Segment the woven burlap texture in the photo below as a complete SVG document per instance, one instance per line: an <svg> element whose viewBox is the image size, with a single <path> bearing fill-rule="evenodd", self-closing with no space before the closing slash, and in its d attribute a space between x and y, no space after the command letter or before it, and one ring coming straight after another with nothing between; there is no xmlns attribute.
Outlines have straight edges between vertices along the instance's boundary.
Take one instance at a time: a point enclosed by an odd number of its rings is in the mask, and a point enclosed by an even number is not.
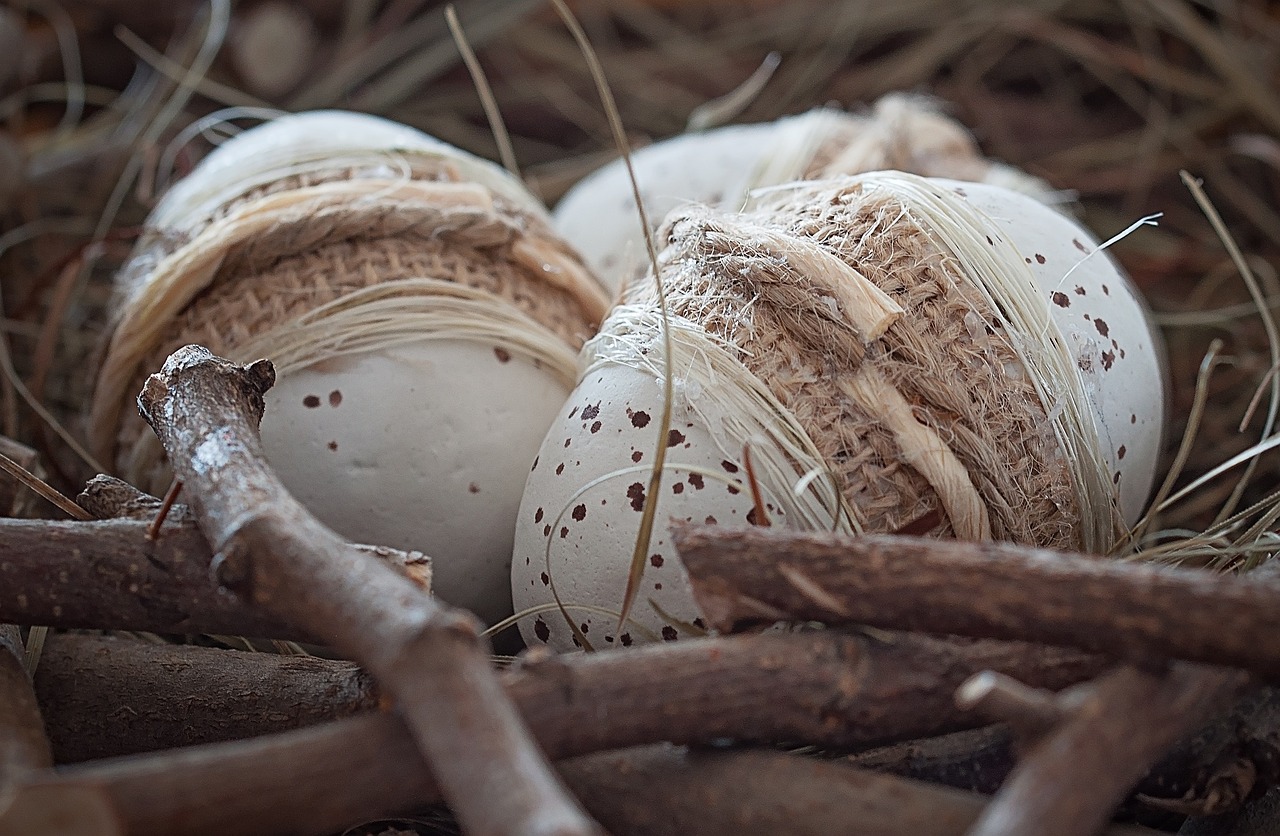
<svg viewBox="0 0 1280 836"><path fill-rule="evenodd" d="M496 304L510 304L527 316L532 327L544 327L576 351L595 330L606 308L606 298L571 249L538 217L475 184L452 183L447 167L410 183L353 178L350 171L318 172L269 185L223 208L189 241L176 241L156 230L121 273L122 301L113 340L106 353L91 416L90 435L99 456L115 461L125 479L156 487L155 455L138 442L150 433L129 404L145 380L173 350L187 343L201 343L218 354L234 355L237 347L346 294L374 285L426 277L451 281L492 294ZM203 244L209 252L209 270L183 264L169 270L171 290L162 294L147 283ZM123 340L121 323L139 322ZM209 232L234 229L221 241Z"/></svg>
<svg viewBox="0 0 1280 836"><path fill-rule="evenodd" d="M737 216L695 209L670 215L659 235L659 268L671 313L701 322L707 331L736 347L739 361L761 380L806 429L865 531L884 532L923 527L940 536L975 534L1047 547L1079 549L1081 510L1068 469L1039 398L999 321L951 255L942 251L899 201L837 180L776 193L768 206ZM818 244L885 293L902 310L879 336L860 333L841 309L842 292L832 271L802 271L783 244L788 237L805 245ZM625 291L627 301L642 304L656 302L656 286L651 278L635 282Z"/></svg>

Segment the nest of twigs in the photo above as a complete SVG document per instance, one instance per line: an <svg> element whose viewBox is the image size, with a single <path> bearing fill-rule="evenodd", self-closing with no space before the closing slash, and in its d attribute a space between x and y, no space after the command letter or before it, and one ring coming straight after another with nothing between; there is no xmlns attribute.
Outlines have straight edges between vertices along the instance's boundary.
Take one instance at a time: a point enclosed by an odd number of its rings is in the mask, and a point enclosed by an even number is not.
<svg viewBox="0 0 1280 836"><path fill-rule="evenodd" d="M784 588L768 564L721 579L714 558L772 553L803 562L828 549L863 549L863 578L823 578L826 600L772 600L796 618L843 629L706 640L609 659L529 660L500 681L545 752L562 763L564 780L593 816L618 832L769 832L1002 833L1091 833L1114 817L1166 832L1240 834L1280 830L1268 790L1280 772L1278 704L1266 685L1280 670L1273 629L1280 590L1266 569L1280 520L1280 458L1270 447L1280 406L1280 65L1280 18L1269 3L1204 4L1183 0L1045 3L669 2L581 0L573 5L601 61L633 146L712 121L765 121L829 102L856 109L893 90L930 94L975 133L984 150L1074 196L1083 222L1105 238L1152 211L1163 218L1117 241L1111 250L1148 298L1167 345L1172 393L1159 496L1141 532L1142 565L1068 561L1054 571L1027 549L834 541L755 531L746 541L685 531L682 552L722 597L721 631L742 627L753 584ZM156 504L111 485L59 506L35 499L13 480L0 539L0 621L23 625L5 634L35 680L0 663L0 832L29 832L57 809L77 811L79 832L328 832L453 827L438 797L474 829L533 820L482 812L497 795L478 745L462 775L441 764L448 746L418 724L395 665L366 664L378 641L400 642L375 624L330 655L251 654L226 634L264 636L291 652L318 634L266 600L272 569L245 587L224 541L209 545L185 515L156 527ZM0 293L0 425L9 457L41 477L35 486L73 496L108 466L84 452L85 417L113 281L157 195L223 137L278 112L335 106L385 115L493 160L502 153L439 3L312 0L149 4L124 0L43 0L0 7ZM542 0L463 0L456 12L487 76L525 181L548 202L617 153L591 72L564 21ZM922 581L875 575L876 559L907 549ZM782 60L759 89L732 96L771 52ZM968 585L962 602L931 594L928 578ZM219 513L218 499L187 483L197 516ZM626 749L662 741L685 745L753 743L756 747ZM561 789L543 787L523 811L543 811ZM263 370L250 368L240 386L251 406ZM174 752L178 747L251 738L251 745ZM979 642L937 642L921 633L968 635ZM239 599L206 582L212 549L220 583ZM270 735L351 715L307 733ZM50 523L68 514L113 522ZM29 720L42 709L47 743ZM1252 816L1263 829L1230 829Z"/></svg>

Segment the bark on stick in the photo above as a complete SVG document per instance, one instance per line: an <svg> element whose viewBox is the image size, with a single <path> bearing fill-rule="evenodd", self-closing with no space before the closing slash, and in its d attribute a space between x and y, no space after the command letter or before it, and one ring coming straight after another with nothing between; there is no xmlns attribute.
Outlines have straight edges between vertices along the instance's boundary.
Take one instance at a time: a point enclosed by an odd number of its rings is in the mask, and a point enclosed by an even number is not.
<svg viewBox="0 0 1280 836"><path fill-rule="evenodd" d="M161 371L148 379L138 399L141 412L160 438L200 527L214 550L212 569L220 582L262 610L317 636L370 671L401 712L426 758L432 763L444 795L466 830L479 834L526 833L593 833L598 829L574 801L537 748L499 684L473 615L444 606L407 578L363 555L316 520L290 495L266 463L258 433L266 391L275 383L274 367L265 359L242 367L216 357L200 346L186 346L169 357Z"/></svg>

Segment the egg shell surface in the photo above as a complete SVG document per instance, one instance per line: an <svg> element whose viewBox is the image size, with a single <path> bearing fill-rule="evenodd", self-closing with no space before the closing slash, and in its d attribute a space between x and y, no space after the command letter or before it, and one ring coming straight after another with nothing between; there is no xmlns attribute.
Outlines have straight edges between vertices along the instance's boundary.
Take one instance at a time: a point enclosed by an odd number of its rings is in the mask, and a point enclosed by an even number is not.
<svg viewBox="0 0 1280 836"><path fill-rule="evenodd" d="M269 393L261 433L267 457L290 492L324 523L351 541L423 551L433 559L433 592L446 602L472 610L487 624L510 615L510 561L514 526L525 477L548 427L568 394L562 382L526 358L496 345L441 338L324 361L283 377Z"/></svg>
<svg viewBox="0 0 1280 836"><path fill-rule="evenodd" d="M631 159L642 199L651 224L656 226L667 213L690 202L738 210L748 191L756 185L760 172L772 153L781 153L785 136L811 131L814 137L822 137L822 124L850 118L836 111L817 110L773 122L731 126L676 136L631 152ZM601 167L574 185L557 204L552 215L555 227L578 251L609 288L615 290L628 278L644 271L649 259L626 165L618 161Z"/></svg>
<svg viewBox="0 0 1280 836"><path fill-rule="evenodd" d="M588 373L557 415L532 467L517 520L511 582L515 612L554 602L551 584L590 643L597 649L658 639L675 640L693 633L677 621L702 626L685 572L669 542L667 528L671 519L709 523L746 524L754 509L738 453L723 450L693 411L676 407L666 443L666 460L645 571L629 624L618 634L616 617L571 608L575 604L588 604L617 612L621 607L656 451L663 398L662 385L649 374L624 365L608 364ZM545 643L558 650L572 650L576 640L559 611L553 610L521 618L520 629L529 646ZM779 522L782 516L770 502L768 508ZM672 618L665 618L651 602Z"/></svg>
<svg viewBox="0 0 1280 836"><path fill-rule="evenodd" d="M1074 357L1092 413L1103 457L1109 466L1125 523L1131 525L1141 516L1154 481L1164 431L1167 386L1163 344L1141 294L1106 251L1098 249L1098 241L1073 220L1020 193L984 184L936 180L939 186L951 188L996 224L995 232L1002 233L1015 246L1034 276L1054 318Z"/></svg>

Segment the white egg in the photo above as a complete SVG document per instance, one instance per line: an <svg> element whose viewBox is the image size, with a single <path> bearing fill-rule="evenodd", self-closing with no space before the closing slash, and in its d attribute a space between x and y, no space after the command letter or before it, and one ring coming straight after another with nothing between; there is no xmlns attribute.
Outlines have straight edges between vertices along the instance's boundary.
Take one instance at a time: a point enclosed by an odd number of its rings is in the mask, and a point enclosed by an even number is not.
<svg viewBox="0 0 1280 836"><path fill-rule="evenodd" d="M593 332L607 305L603 291L552 232L545 208L507 171L409 127L364 114L322 111L286 116L245 132L222 144L168 192L148 221L161 245L145 241L120 277L124 298L96 401L98 446L105 459L115 457L127 477L156 491L169 479L153 437L116 432L132 379L179 327L183 341L225 341L209 348L242 361L264 355L278 363L278 382L268 394L261 434L268 459L284 483L320 520L351 541L423 551L433 558L434 592L492 624L511 613L510 566L515 518L529 464L570 387L579 342ZM259 265L221 271L217 265L236 262L221 247L252 248L274 233L280 197L328 210L370 206L374 217L418 218L417 225L463 217L449 230L403 239L343 229L304 210L286 229L302 229ZM220 324L240 298L226 288L249 287L262 296L225 327ZM214 252L214 268L188 270L189 252ZM477 217L477 244L447 237ZM224 229L250 229L244 242L225 244ZM307 301L308 281L324 287L316 301ZM319 270L306 261L325 247L326 255ZM562 302L539 303L542 289ZM200 340L189 337L191 327L206 328ZM432 200L443 201L441 211L428 211ZM278 297L261 289L280 286Z"/></svg>
<svg viewBox="0 0 1280 836"><path fill-rule="evenodd" d="M926 97L889 93L864 113L849 113L831 108L820 108L767 123L735 125L679 135L633 151L631 159L646 212L655 227L667 213L691 202L735 212L748 204L752 192L804 178L824 177L892 168L930 176L989 181L1032 194L1048 203L1060 203L1063 197L1043 181L1013 167L985 159L967 131ZM624 163L616 159L581 180L558 202L553 213L557 229L577 248L610 290L649 268L643 232L635 206L631 181Z"/></svg>

